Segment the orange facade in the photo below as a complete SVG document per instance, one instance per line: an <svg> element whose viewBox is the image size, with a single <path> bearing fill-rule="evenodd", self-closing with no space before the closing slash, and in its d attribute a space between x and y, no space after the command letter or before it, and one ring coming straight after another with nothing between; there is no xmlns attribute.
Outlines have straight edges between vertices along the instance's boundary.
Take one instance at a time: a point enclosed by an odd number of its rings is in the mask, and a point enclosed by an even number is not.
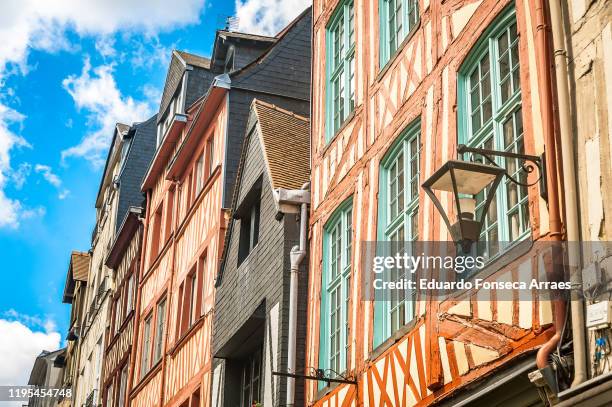
<svg viewBox="0 0 612 407"><path fill-rule="evenodd" d="M222 179L227 117L225 89L212 88L211 92L188 108L186 124L174 119L160 144L143 184L143 190L147 191L147 205L141 274L138 299L134 350L132 354L134 365L130 405L137 407L170 406L208 406L211 372L211 355L210 351L214 277L220 254L227 221L225 212L222 208Z"/></svg>
<svg viewBox="0 0 612 407"><path fill-rule="evenodd" d="M348 261L350 268L347 286L346 338L343 376L355 379L357 384L344 384L322 387L315 381L305 381L308 405L327 406L398 406L427 405L460 392L467 385L511 365L522 354L535 361L534 351L553 336L553 304L535 296L497 300L495 290L458 292L444 299L417 297L414 306L414 316L380 343L375 343L377 303L363 300L361 280L365 271L361 259L364 242L380 240L381 165L406 128L414 127L419 136L418 191L415 201L415 233L422 241L450 241L449 234L437 211L419 185L445 162L456 157L461 122L459 73L481 38L505 14L516 21L520 70L514 83L521 88L515 95L515 111L522 117L524 153L538 155L544 153L542 88L546 78L539 74L542 62L537 56L537 11L532 1L483 0L417 1L418 21L385 62L381 62L381 5L385 1L359 0L352 2L333 0L315 0L313 9L312 173L312 192L307 359L304 366L326 368L322 363L326 330L322 333L320 327L327 315L321 299L325 296L326 228L341 208L350 202L352 247ZM330 31L339 9L346 6L353 19L347 27L354 30L354 107L335 131L331 131L330 94L334 90L328 81L332 39ZM507 281L540 276L552 268L548 253L532 249L504 267L485 270L481 278L491 281ZM526 239L550 240L548 205L534 186L527 191L524 214L528 219ZM451 194L441 194L440 199L445 209L452 213Z"/></svg>

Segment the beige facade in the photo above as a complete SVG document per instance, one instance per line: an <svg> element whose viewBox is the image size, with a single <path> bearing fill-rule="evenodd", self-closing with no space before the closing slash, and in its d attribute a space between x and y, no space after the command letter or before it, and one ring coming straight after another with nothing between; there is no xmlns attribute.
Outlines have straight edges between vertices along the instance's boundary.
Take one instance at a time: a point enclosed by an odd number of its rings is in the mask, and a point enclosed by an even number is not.
<svg viewBox="0 0 612 407"><path fill-rule="evenodd" d="M104 335L108 324L109 294L112 287L112 271L104 264L110 250L115 234L117 226L118 194L113 182L121 167L121 162L123 139L127 131L127 126L117 124L115 139L111 147L96 202L96 223L92 238L91 260L89 272L86 299L85 304L86 308L79 340L79 361L73 398L75 406L86 406L99 404L101 399L102 369L103 365Z"/></svg>
<svg viewBox="0 0 612 407"><path fill-rule="evenodd" d="M605 283L612 280L612 250L607 241L612 240L612 192L612 115L612 8L609 1L571 0L564 11L567 29L569 85L572 133L575 151L577 178L577 189L581 240L600 244L586 244L582 260L582 273L587 307L596 302L609 300L609 286L605 287ZM596 345L594 339L602 333L595 330L587 330L587 379L610 371L612 358L595 362ZM596 269L601 271L601 279L598 275Z"/></svg>

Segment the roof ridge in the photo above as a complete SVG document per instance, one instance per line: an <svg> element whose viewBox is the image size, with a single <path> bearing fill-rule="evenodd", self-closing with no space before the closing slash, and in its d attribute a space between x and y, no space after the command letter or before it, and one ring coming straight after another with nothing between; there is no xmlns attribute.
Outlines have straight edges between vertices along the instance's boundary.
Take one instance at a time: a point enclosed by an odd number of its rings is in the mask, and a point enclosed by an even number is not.
<svg viewBox="0 0 612 407"><path fill-rule="evenodd" d="M300 120L304 121L308 123L309 119L306 117L298 114L294 112L280 107L276 105L262 100L257 98L254 98L252 103L256 105L257 104L259 104L263 106L277 111L293 117Z"/></svg>
<svg viewBox="0 0 612 407"><path fill-rule="evenodd" d="M205 59L211 59L209 58L192 52L179 49L175 49L173 50L179 53L186 54L197 57Z"/></svg>

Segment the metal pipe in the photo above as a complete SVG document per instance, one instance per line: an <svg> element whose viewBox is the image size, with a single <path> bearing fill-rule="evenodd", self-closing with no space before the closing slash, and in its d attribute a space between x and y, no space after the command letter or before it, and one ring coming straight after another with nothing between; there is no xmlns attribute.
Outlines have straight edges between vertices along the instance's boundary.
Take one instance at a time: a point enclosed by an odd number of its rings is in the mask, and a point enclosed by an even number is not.
<svg viewBox="0 0 612 407"><path fill-rule="evenodd" d="M582 277L579 271L581 264L580 252L576 246L580 240L579 217L576 188L577 182L576 176L574 142L572 133L570 99L568 80L568 62L563 25L562 9L560 0L551 0L549 7L553 41L559 121L559 130L564 182L565 223L568 246L568 257L572 290L582 288ZM584 305L581 296L576 296L570 300L574 357L574 378L572 388L586 380L586 361L584 319Z"/></svg>
<svg viewBox="0 0 612 407"><path fill-rule="evenodd" d="M540 88L544 139L547 157L546 158L548 189L549 233L552 241L561 241L561 224L558 185L559 180L556 161L556 144L554 128L553 93L551 71L552 67L548 34L548 28L546 22L546 13L544 5L545 0L535 0L536 36L536 55L538 62L538 84ZM565 300L558 298L553 301L554 309L553 322L556 333L537 351L536 362L539 369L543 368L547 365L550 353L556 348L560 341L566 312ZM549 271L549 279L557 279L557 269L555 265L560 263L557 259L553 258L552 270Z"/></svg>
<svg viewBox="0 0 612 407"><path fill-rule="evenodd" d="M290 256L291 263L290 276L289 320L288 341L288 353L287 370L289 374L296 374L297 334L297 312L299 267L306 254L307 226L308 204L304 202L300 206L300 229L299 246L294 246L291 251ZM287 378L287 391L286 406L294 406L295 400L295 377L290 375ZM309 189L309 184L305 184L303 188L305 190Z"/></svg>

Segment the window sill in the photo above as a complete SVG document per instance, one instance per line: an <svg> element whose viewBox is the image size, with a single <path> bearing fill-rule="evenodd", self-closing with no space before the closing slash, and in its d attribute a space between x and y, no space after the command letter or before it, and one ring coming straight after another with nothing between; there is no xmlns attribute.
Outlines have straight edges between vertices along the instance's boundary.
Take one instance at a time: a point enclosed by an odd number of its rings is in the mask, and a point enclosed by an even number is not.
<svg viewBox="0 0 612 407"><path fill-rule="evenodd" d="M324 155L327 151L335 142L339 135L343 133L343 132L349 125L358 114L361 110L361 105L355 107L349 114L343 122L339 128L329 140L326 139L325 145L321 151L320 155Z"/></svg>
<svg viewBox="0 0 612 407"><path fill-rule="evenodd" d="M146 385L157 373L161 371L162 363L163 358L158 361L138 380L138 384L132 389L130 393L130 397L132 398L143 389Z"/></svg>
<svg viewBox="0 0 612 407"><path fill-rule="evenodd" d="M318 389L315 395L315 401L318 401L330 394L335 390L341 386L350 385L352 384L340 383L329 383L328 385L320 389ZM342 376L349 377L350 375L347 370L344 371L339 374Z"/></svg>
<svg viewBox="0 0 612 407"><path fill-rule="evenodd" d="M510 264L529 253L533 247L534 242L530 235L515 242L506 249L485 263L485 267L480 271L467 276L466 275L466 280L473 280L477 277L484 280L490 277ZM463 298L467 292L471 291L473 289L464 289L452 293L445 298L440 300L440 302L451 300L457 300Z"/></svg>
<svg viewBox="0 0 612 407"><path fill-rule="evenodd" d="M159 264L166 253L172 245L171 242L173 241L174 233L171 233L170 235L149 266L142 276L139 283L140 286L144 285L149 276L153 273L151 271L158 267Z"/></svg>
<svg viewBox="0 0 612 407"><path fill-rule="evenodd" d="M415 316L413 319L393 333L392 335L379 345L373 349L369 356L367 360L372 362L379 358L383 354L390 348L395 344L402 340L406 335L416 327L417 322L420 318Z"/></svg>
<svg viewBox="0 0 612 407"><path fill-rule="evenodd" d="M170 350L167 351L167 355L174 357L178 351L198 330L203 324L208 314L208 313L200 316L179 338Z"/></svg>
<svg viewBox="0 0 612 407"><path fill-rule="evenodd" d="M421 20L419 17L419 22L407 35L394 52L390 55L389 59L380 66L380 70L378 74L375 79L376 82L380 82L380 81L385 75L388 70L392 67L399 56L410 41L415 35L415 34L421 27ZM380 58L380 51L379 56Z"/></svg>
<svg viewBox="0 0 612 407"><path fill-rule="evenodd" d="M127 313L127 314L120 325L112 336L112 338L106 348L108 350L114 345L117 340L121 335L125 329L128 323L132 318L134 313L134 308Z"/></svg>
<svg viewBox="0 0 612 407"><path fill-rule="evenodd" d="M183 234L183 233L186 228L189 221L192 217L195 212L197 207L204 197L212 187L215 181L218 177L221 171L221 166L219 163L213 170L202 187L201 191L198 194L194 199L192 203L187 210L187 212L183 218L180 222L174 233L177 237Z"/></svg>

